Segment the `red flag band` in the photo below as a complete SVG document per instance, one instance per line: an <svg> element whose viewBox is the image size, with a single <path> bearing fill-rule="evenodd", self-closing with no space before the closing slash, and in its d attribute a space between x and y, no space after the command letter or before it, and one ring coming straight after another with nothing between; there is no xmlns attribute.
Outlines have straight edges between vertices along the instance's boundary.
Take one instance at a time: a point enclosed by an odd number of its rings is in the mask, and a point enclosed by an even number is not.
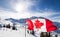
<svg viewBox="0 0 60 37"><path fill-rule="evenodd" d="M29 19L27 20L28 26L29 31L30 30L34 30L33 22Z"/></svg>
<svg viewBox="0 0 60 37"><path fill-rule="evenodd" d="M47 32L50 32L56 30L57 28L58 27L54 26L53 22L47 19L46 20L46 26Z"/></svg>

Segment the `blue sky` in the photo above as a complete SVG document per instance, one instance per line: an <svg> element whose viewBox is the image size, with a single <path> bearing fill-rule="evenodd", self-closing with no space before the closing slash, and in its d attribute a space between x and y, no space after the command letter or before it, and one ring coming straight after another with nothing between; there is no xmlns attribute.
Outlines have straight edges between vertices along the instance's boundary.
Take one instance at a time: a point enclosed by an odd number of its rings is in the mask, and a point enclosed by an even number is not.
<svg viewBox="0 0 60 37"><path fill-rule="evenodd" d="M46 8L48 9L52 9L54 11L58 11L56 12L60 11L60 0L36 0L35 4L36 2L36 5L32 7L36 7L35 8L36 11L36 8L43 10ZM34 8L33 8L33 9L34 9Z"/></svg>
<svg viewBox="0 0 60 37"><path fill-rule="evenodd" d="M49 19L55 21L60 22L59 19L60 21L60 0L0 0L0 17L5 19L6 18L13 18L17 19L31 17L31 16L35 16L39 17L39 16L48 18Z"/></svg>

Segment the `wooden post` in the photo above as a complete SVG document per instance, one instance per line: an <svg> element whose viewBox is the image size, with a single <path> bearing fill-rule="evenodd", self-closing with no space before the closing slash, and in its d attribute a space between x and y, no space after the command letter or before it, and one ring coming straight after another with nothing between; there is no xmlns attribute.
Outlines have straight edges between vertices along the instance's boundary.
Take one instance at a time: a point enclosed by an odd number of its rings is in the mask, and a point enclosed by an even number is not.
<svg viewBox="0 0 60 37"><path fill-rule="evenodd" d="M55 35L55 37L58 37L58 35Z"/></svg>
<svg viewBox="0 0 60 37"><path fill-rule="evenodd" d="M47 37L51 37L50 32L47 32Z"/></svg>
<svg viewBox="0 0 60 37"><path fill-rule="evenodd" d="M44 37L43 34L43 32L41 32L40 37Z"/></svg>
<svg viewBox="0 0 60 37"><path fill-rule="evenodd" d="M49 37L51 37L50 32L49 33Z"/></svg>

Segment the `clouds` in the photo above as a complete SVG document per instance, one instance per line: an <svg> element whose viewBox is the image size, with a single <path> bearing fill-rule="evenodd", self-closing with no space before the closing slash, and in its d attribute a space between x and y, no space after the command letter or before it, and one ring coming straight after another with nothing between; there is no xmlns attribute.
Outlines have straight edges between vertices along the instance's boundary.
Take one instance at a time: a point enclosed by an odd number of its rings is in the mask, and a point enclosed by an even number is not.
<svg viewBox="0 0 60 37"><path fill-rule="evenodd" d="M34 14L35 16L42 16L42 17L47 17L49 19L53 20L53 21L59 21L60 20L59 16L60 16L60 4L59 4L60 0L38 0L38 1L37 0L33 2L35 4L30 6L30 9L33 13L36 13ZM34 15L32 14L32 15ZM56 17L56 18L55 18Z"/></svg>
<svg viewBox="0 0 60 37"><path fill-rule="evenodd" d="M3 10L5 9L0 10L0 17L7 18L13 18L17 19L30 17L31 16L28 10L28 7L30 3L28 2L30 1L25 0L27 1L21 0L16 0L18 1L15 0L11 1L13 0L9 1L10 7L13 9L11 11ZM3 15L2 16L2 14L3 14Z"/></svg>
<svg viewBox="0 0 60 37"><path fill-rule="evenodd" d="M26 12L20 13L21 12L16 13L14 12L1 10L0 13L0 17L4 19L8 18L12 18L17 19L30 17L30 13Z"/></svg>
<svg viewBox="0 0 60 37"><path fill-rule="evenodd" d="M37 17L41 16L41 17L44 17L50 19L54 21L56 19L56 21L58 21L57 19L59 19L60 20L58 16L60 16L60 13L59 12L58 13L52 9L54 9L53 5L51 6L51 4L49 4L49 2L48 3L45 1L46 3L44 3L44 0L5 0L5 1L4 0L2 1L0 0L0 17L1 17L5 19L5 18L15 18L15 19L20 19L20 18L28 18L28 17L37 16ZM53 2L53 1L51 0ZM57 6L56 7L57 8ZM47 0L48 1L48 0ZM2 3L2 4L1 4ZM57 5L57 4L56 4ZM59 5L59 4L58 5ZM52 8L51 8L52 7ZM60 9L60 8L59 9ZM56 18L55 18L56 17Z"/></svg>

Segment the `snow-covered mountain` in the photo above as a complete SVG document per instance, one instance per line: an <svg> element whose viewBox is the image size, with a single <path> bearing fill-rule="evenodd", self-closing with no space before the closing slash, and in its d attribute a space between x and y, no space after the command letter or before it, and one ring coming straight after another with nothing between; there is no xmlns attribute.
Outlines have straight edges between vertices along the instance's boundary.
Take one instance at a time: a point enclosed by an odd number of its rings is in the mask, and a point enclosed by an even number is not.
<svg viewBox="0 0 60 37"><path fill-rule="evenodd" d="M18 20L17 19L9 18L4 20L8 20L12 22L13 23L17 22L20 23L26 23L26 21L28 18L22 18ZM39 18L45 19L47 18L41 17L37 17L33 16L28 19L32 19L30 20L34 19Z"/></svg>
<svg viewBox="0 0 60 37"><path fill-rule="evenodd" d="M18 22L18 20L17 19L9 18L4 20L11 21L13 23Z"/></svg>

